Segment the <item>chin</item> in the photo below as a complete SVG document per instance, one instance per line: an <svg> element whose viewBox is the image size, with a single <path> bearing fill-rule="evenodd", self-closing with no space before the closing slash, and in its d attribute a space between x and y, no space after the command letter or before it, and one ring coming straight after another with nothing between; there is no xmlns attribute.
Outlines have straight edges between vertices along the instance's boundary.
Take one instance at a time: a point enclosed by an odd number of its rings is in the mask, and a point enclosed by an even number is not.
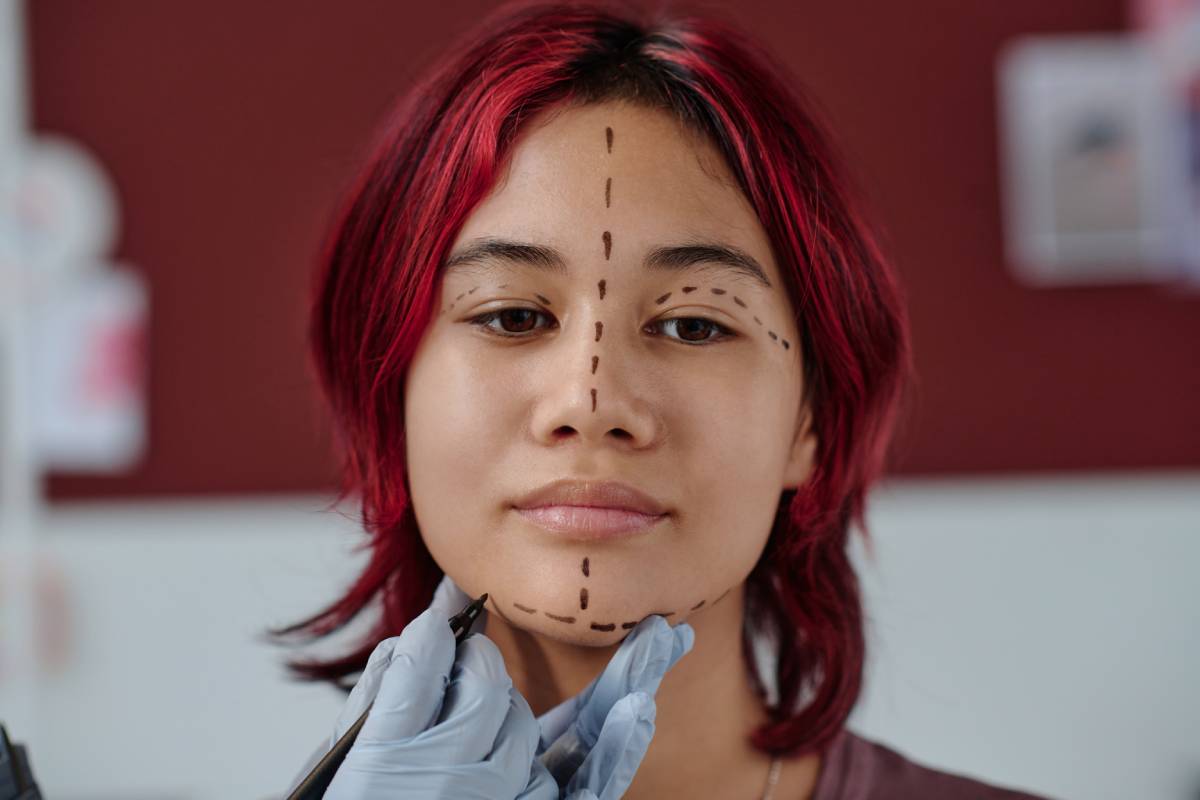
<svg viewBox="0 0 1200 800"><path fill-rule="evenodd" d="M609 608L579 608L579 603L565 613L557 613L542 605L529 605L490 594L486 607L490 614L496 614L510 626L539 636L574 645L590 647L609 647L620 643L642 619L656 612L634 609L633 605L614 611ZM676 612L664 615L671 626L682 620ZM552 601L546 605L557 605Z"/></svg>

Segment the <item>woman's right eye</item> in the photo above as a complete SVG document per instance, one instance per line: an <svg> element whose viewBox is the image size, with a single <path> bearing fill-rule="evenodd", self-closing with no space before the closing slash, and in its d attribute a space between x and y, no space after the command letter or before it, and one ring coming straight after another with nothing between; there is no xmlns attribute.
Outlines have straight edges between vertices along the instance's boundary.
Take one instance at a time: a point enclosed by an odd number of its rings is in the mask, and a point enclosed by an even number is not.
<svg viewBox="0 0 1200 800"><path fill-rule="evenodd" d="M544 313L535 309L520 307L507 307L488 312L468 320L470 324L477 326L491 334L509 338L519 338L537 327L530 325L530 321L538 316L546 317ZM500 320L502 324L506 321L511 322L516 330L503 328L498 330L489 323Z"/></svg>

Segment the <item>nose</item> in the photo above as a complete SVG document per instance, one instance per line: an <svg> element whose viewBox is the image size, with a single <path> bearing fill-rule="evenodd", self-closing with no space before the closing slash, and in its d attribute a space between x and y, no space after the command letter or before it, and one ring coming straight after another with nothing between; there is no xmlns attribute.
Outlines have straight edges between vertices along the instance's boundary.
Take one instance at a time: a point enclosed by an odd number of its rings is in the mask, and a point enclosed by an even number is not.
<svg viewBox="0 0 1200 800"><path fill-rule="evenodd" d="M600 309L578 316L574 322L563 325L546 363L546 374L537 378L542 382L536 394L532 423L534 437L548 445L559 445L572 439L589 446L617 446L635 451L652 447L662 438L662 423L651 391L652 383L649 366L640 356L639 342L635 334L623 331Z"/></svg>

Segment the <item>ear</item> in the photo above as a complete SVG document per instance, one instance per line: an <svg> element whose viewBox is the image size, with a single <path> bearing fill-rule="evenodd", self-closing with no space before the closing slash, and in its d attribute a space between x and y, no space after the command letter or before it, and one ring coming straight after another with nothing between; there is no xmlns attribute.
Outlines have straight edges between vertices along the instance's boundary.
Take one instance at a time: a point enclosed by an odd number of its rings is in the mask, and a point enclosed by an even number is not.
<svg viewBox="0 0 1200 800"><path fill-rule="evenodd" d="M797 489L807 481L815 466L818 438L813 426L811 408L806 405L801 411L787 464L784 473L783 489Z"/></svg>

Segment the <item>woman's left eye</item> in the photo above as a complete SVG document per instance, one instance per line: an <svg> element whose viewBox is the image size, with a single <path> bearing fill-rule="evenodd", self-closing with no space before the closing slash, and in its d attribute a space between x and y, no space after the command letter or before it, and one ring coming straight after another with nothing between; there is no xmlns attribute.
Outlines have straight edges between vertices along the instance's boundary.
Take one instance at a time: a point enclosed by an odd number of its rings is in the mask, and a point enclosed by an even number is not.
<svg viewBox="0 0 1200 800"><path fill-rule="evenodd" d="M508 338L527 338L526 334L537 327L530 322L538 317L547 318L545 313L534 309L519 307L506 307L487 312L467 321L493 335ZM693 346L702 346L737 337L732 331L713 320L703 317L675 317L653 322L652 327L672 326L681 337L677 341ZM717 337L704 336L711 330L719 333ZM515 325L517 330L506 328L505 322ZM501 322L501 329L492 326L492 322Z"/></svg>

